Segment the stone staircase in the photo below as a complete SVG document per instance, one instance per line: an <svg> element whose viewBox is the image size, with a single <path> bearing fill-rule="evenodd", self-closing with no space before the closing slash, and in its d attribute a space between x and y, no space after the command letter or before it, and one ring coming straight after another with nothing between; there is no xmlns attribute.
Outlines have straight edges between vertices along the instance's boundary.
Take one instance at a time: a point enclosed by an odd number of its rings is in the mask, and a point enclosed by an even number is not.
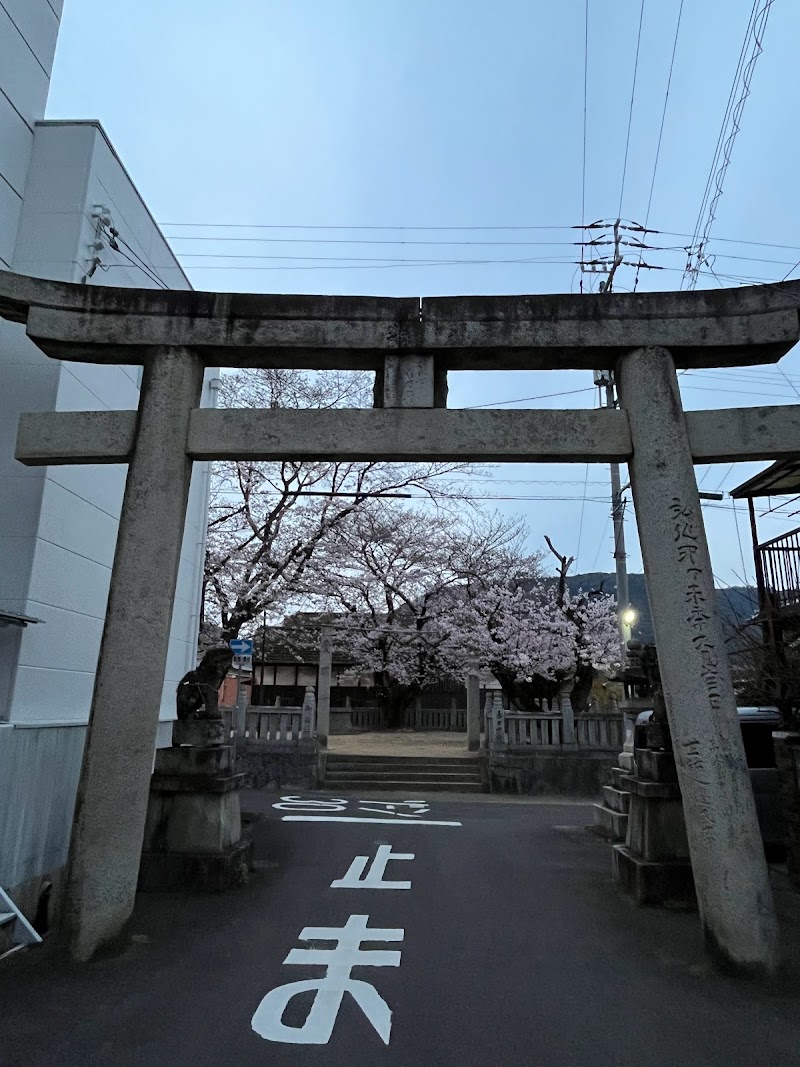
<svg viewBox="0 0 800 1067"><path fill-rule="evenodd" d="M631 794L625 787L624 778L632 772L616 766L612 771L613 785L603 786L603 804L594 804L594 830L611 841L622 841L626 839Z"/></svg>
<svg viewBox="0 0 800 1067"><path fill-rule="evenodd" d="M329 753L327 757L323 785L324 789L337 792L354 791L364 792L383 791L401 792L405 795L417 792L446 791L462 793L479 793L484 791L477 756L451 757L425 757L370 755L350 755Z"/></svg>

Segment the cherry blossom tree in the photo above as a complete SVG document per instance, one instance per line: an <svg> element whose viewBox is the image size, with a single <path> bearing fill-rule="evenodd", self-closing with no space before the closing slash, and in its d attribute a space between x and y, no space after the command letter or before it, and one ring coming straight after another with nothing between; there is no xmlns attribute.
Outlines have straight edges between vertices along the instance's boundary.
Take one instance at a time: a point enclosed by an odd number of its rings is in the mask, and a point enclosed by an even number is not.
<svg viewBox="0 0 800 1067"><path fill-rule="evenodd" d="M571 698L575 710L584 710L596 672L609 670L619 659L619 642L615 604L610 596L580 594L572 597L562 583L538 575L534 581L523 584L493 584L486 587L467 604L463 605L457 625L477 651L479 663L494 673L510 702L523 710L538 710L546 703L550 705L567 680L572 680Z"/></svg>
<svg viewBox="0 0 800 1067"><path fill-rule="evenodd" d="M544 553L525 554L526 531L522 522L484 513L460 514L415 511L384 501L374 501L338 527L315 558L305 588L309 596L337 622L336 644L347 652L357 673L374 675L377 698L385 709L388 725L399 725L404 710L425 687L448 675L462 676L469 664L476 662L496 675L509 699L519 708L534 710L551 701L567 681L571 681L573 706L580 711L586 706L596 672L609 670L620 654L616 615L613 598L595 594L570 595L565 582L570 560L559 556L559 577L548 579L543 570Z"/></svg>
<svg viewBox="0 0 800 1067"><path fill-rule="evenodd" d="M321 602L340 628L335 640L346 648L358 674L374 674L377 699L384 709L388 727L400 726L403 712L424 687L447 675L460 675L475 652L458 627L463 607L476 590L503 579L510 558L519 558L521 522L483 513L452 514L441 510L420 511L374 501L338 526L315 561L307 591Z"/></svg>
<svg viewBox="0 0 800 1067"><path fill-rule="evenodd" d="M462 474L468 469L465 464L439 463L412 464L286 461L279 463L217 463L213 468L207 548L204 576L202 640L204 632L223 642L252 630L254 622L266 613L275 620L290 606L298 606L298 592L311 559L336 529L376 497L419 494L442 502L463 501ZM224 407L305 408L365 407L372 403L372 374L360 372L327 372L316 374L301 371L267 369L226 374L222 379L221 402Z"/></svg>

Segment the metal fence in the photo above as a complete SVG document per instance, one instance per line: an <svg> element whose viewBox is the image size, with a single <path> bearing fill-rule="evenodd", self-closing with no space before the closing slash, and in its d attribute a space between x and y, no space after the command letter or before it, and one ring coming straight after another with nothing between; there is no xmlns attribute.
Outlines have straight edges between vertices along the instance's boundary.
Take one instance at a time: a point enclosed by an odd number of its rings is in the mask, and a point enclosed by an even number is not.
<svg viewBox="0 0 800 1067"><path fill-rule="evenodd" d="M764 594L766 600L775 611L800 610L800 527L788 533L757 546L765 584Z"/></svg>

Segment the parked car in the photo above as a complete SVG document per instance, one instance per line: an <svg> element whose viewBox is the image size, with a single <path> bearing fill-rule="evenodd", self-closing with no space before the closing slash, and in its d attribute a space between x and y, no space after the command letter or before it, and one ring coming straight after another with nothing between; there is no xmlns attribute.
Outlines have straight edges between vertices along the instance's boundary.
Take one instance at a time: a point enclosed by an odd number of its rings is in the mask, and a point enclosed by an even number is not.
<svg viewBox="0 0 800 1067"><path fill-rule="evenodd" d="M778 708L773 706L748 706L737 708L745 750L762 837L768 859L779 860L785 855L787 836L785 814L781 803L773 738L773 731L781 728L781 718ZM637 716L636 725L647 723L653 711L646 711Z"/></svg>

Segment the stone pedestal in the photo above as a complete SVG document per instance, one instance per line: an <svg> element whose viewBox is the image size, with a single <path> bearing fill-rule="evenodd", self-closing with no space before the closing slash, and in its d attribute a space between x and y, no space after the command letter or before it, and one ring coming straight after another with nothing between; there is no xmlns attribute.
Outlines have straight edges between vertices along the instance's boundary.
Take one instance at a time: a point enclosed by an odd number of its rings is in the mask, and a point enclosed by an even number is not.
<svg viewBox="0 0 800 1067"><path fill-rule="evenodd" d="M247 882L252 858L252 842L242 836L239 790L245 785L245 775L233 773L232 746L216 740L221 728L221 722L197 720L175 724L173 747L158 750L151 782L138 887L142 891L186 889L224 890ZM191 735L199 744L180 744L179 740Z"/></svg>
<svg viewBox="0 0 800 1067"><path fill-rule="evenodd" d="M696 902L685 822L675 760L671 751L646 748L635 748L636 774L622 777L622 783L630 796L626 842L612 846L613 878L640 905L676 905L691 906Z"/></svg>

